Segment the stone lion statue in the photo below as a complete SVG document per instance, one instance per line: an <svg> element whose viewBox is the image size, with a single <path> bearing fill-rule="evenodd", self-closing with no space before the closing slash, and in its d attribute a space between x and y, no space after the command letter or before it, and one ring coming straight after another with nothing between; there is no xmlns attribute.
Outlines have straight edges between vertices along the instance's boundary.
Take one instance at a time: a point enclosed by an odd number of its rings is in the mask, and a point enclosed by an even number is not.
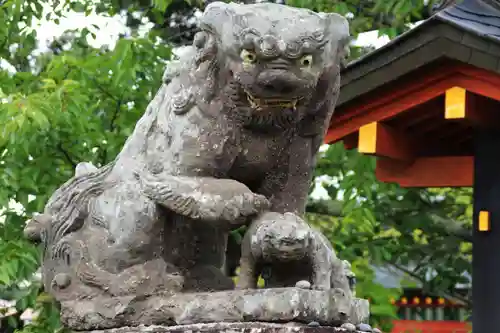
<svg viewBox="0 0 500 333"><path fill-rule="evenodd" d="M287 213L287 221L301 221L315 163L315 157L329 124L339 92L340 70L346 54L348 39L348 23L343 17L270 3L243 5L234 3L212 2L206 8L192 46L165 70L164 81L115 160L99 169L85 162L77 167L76 174L53 194L42 213L33 217L26 227L26 236L44 243L43 275L45 286L59 300L87 299L104 294L114 296L225 290L233 288L232 280L222 273L228 233L268 212L280 216Z"/></svg>

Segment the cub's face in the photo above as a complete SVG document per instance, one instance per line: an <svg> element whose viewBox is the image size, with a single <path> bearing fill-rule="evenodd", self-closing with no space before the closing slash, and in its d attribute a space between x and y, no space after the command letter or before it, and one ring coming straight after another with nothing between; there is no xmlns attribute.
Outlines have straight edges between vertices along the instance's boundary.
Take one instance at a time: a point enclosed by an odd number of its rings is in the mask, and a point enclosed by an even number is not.
<svg viewBox="0 0 500 333"><path fill-rule="evenodd" d="M257 229L253 239L253 245L258 247L256 250L260 253L265 260L274 261L274 260L291 261L303 259L307 254L309 250L311 235L311 231L308 225L302 221L291 221L285 217L264 221Z"/></svg>

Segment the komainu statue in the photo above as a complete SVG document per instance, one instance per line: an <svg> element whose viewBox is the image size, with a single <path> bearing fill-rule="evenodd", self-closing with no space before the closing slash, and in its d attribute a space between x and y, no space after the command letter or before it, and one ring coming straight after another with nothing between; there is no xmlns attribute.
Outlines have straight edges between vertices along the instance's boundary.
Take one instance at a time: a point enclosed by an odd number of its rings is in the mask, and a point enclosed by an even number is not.
<svg viewBox="0 0 500 333"><path fill-rule="evenodd" d="M339 91L340 69L347 52L348 24L344 17L269 3L245 5L214 2L206 7L192 46L178 62L170 64L165 72L163 84L114 161L99 169L88 163L80 163L72 177L53 194L42 213L33 217L26 226L26 236L44 244L43 275L45 288L60 302L64 325L79 331L143 325L169 325L210 322L261 321L298 321L325 324L359 323L367 318L367 304L353 298L343 262L337 258L326 238L306 224L302 219L317 152L330 121ZM249 228L248 241L243 243L242 276L236 290L232 279L223 273L228 233L244 225L261 226ZM255 284L261 262L275 267L265 289L258 289ZM288 258L309 263L299 273ZM260 251L260 256L246 250L249 246Z"/></svg>

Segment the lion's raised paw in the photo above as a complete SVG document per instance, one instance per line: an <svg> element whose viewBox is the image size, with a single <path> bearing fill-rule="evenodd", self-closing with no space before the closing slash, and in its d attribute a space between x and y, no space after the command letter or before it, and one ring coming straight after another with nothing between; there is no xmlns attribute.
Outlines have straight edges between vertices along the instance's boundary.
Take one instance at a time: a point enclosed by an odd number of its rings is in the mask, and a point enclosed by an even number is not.
<svg viewBox="0 0 500 333"><path fill-rule="evenodd" d="M170 176L163 176L157 179L145 178L141 179L143 191L148 197L167 208L177 213L191 218L209 221L223 221L237 224L241 222L241 218L257 214L268 209L270 204L267 198L261 195L254 193L244 184L234 180L205 177Z"/></svg>

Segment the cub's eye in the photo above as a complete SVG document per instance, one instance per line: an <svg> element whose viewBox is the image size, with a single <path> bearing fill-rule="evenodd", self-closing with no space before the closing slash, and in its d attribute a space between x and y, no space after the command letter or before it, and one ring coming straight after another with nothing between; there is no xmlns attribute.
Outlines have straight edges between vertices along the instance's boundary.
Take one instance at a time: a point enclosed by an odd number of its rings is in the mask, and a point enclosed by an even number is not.
<svg viewBox="0 0 500 333"><path fill-rule="evenodd" d="M300 58L299 62L302 67L308 67L312 66L313 62L313 58L312 55L306 55L301 58Z"/></svg>
<svg viewBox="0 0 500 333"><path fill-rule="evenodd" d="M244 63L249 64L253 64L257 59L257 57L255 53L251 51L247 50L242 50L240 54L240 56Z"/></svg>

